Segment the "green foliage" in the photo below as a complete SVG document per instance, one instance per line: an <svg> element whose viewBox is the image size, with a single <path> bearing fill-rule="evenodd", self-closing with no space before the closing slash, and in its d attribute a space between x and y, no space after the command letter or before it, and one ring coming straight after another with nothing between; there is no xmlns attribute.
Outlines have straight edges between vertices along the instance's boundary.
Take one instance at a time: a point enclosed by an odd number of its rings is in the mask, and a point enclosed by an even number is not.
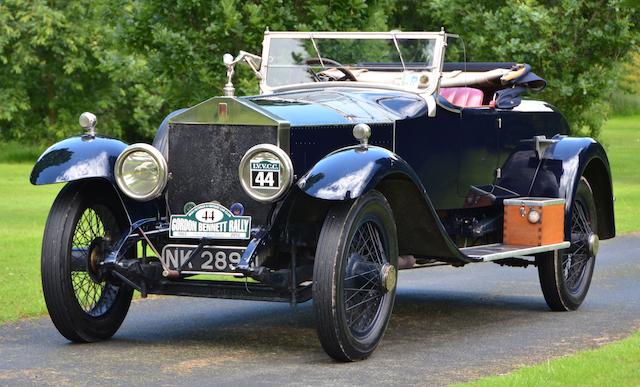
<svg viewBox="0 0 640 387"><path fill-rule="evenodd" d="M173 110L194 104L221 92L225 73L221 58L224 52L236 53L241 49L259 53L264 30L268 27L274 30L385 30L392 5L390 0L371 1L353 0L336 2L271 0L265 1L209 0L117 0L35 1L8 0L0 3L0 102L3 108L0 112L0 139L23 139L33 142L48 143L78 132L77 117L80 112L90 110L99 116L99 132L123 137L130 141L151 138L163 117ZM240 67L236 81L239 93L257 93L257 85L248 69Z"/></svg>
<svg viewBox="0 0 640 387"><path fill-rule="evenodd" d="M604 118L603 98L613 84L612 70L638 38L638 11L634 1L533 0L476 2L437 0L426 2L379 0L304 1L300 0L73 0L3 0L0 7L0 139L14 139L45 144L78 132L77 117L80 112L90 110L99 116L99 133L124 137L127 141L149 140L163 117L173 110L191 105L222 92L225 73L221 58L225 52L236 53L241 49L260 54L263 32L268 27L272 30L387 30L399 27L404 30L438 30L442 26L465 37L469 60L518 61L531 63L536 71L550 82L544 97L559 107L576 128L596 134ZM238 94L257 93L257 83L247 66L239 66L236 76Z"/></svg>
<svg viewBox="0 0 640 387"><path fill-rule="evenodd" d="M628 94L640 95L640 48L636 46L636 51L631 54L628 60L620 66L620 71L619 86L620 90Z"/></svg>
<svg viewBox="0 0 640 387"><path fill-rule="evenodd" d="M37 0L31 1L7 0L0 3L0 112L0 132L3 138L23 139L32 141L47 142L78 131L78 125L68 125L77 120L78 112L90 109L105 111L108 106L97 107L111 102L112 85L108 78L98 70L101 60L98 54L107 43L108 35L99 19L99 7L93 6L91 1L85 0L70 2ZM112 127L112 133L120 134L118 125Z"/></svg>
<svg viewBox="0 0 640 387"><path fill-rule="evenodd" d="M449 31L457 33L465 40L468 61L510 61L530 63L535 72L547 80L548 86L540 97L555 105L563 112L572 125L574 132L596 136L606 117L607 104L603 102L615 82L614 71L617 63L623 60L628 51L637 44L638 34L637 23L638 9L633 2L623 2L616 0L583 1L575 0L538 0L471 2L463 0L436 0L427 2L404 1L398 5L395 22L404 30L419 29L439 29L442 25Z"/></svg>
<svg viewBox="0 0 640 387"><path fill-rule="evenodd" d="M118 25L116 40L122 43L121 51L146 61L144 78L152 83L142 82L149 95L159 101L155 106L137 108L136 115L150 114L158 120L172 110L193 105L214 95L219 95L226 76L226 72L221 56L226 52L236 54L240 49L260 54L263 35L266 28L273 30L341 30L386 29L385 16L391 8L384 2L369 4L363 0L355 0L336 2L267 0L258 2L250 1L224 0L217 2L199 0L162 2L154 0L135 1L121 0L113 3L112 8L128 7L128 12ZM258 92L257 83L249 68L238 65L236 79L237 94L254 94ZM144 135L151 135L154 127L150 125Z"/></svg>
<svg viewBox="0 0 640 387"><path fill-rule="evenodd" d="M620 75L617 86L612 91L610 97L610 103L613 114L617 116L640 115L640 52L636 46L636 51L632 53L627 61L618 66L619 75Z"/></svg>
<svg viewBox="0 0 640 387"><path fill-rule="evenodd" d="M612 93L610 100L611 111L614 116L621 116L640 115L640 94Z"/></svg>
<svg viewBox="0 0 640 387"><path fill-rule="evenodd" d="M33 164L46 148L42 146L32 145L14 141L8 142L0 142L0 163L19 163L24 162Z"/></svg>

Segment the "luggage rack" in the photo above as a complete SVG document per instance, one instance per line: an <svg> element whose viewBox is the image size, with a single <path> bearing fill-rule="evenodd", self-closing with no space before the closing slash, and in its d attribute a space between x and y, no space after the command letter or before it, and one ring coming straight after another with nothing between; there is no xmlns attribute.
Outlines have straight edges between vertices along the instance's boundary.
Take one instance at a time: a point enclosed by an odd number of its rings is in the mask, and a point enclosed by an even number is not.
<svg viewBox="0 0 640 387"><path fill-rule="evenodd" d="M567 248L570 246L570 242L566 241L560 243L538 246L509 245L500 243L485 245L474 246L460 249L461 252L474 260L485 262L509 258L528 256L544 252L555 251Z"/></svg>

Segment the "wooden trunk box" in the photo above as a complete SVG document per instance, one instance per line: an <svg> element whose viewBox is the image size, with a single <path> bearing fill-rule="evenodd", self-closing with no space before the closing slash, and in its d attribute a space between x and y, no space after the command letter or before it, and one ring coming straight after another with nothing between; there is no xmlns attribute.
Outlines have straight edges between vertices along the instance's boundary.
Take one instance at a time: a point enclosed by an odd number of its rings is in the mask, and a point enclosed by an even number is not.
<svg viewBox="0 0 640 387"><path fill-rule="evenodd" d="M546 198L525 197L513 199L504 199L503 244L512 245L537 246L559 243L564 242L564 222L565 200L557 198Z"/></svg>

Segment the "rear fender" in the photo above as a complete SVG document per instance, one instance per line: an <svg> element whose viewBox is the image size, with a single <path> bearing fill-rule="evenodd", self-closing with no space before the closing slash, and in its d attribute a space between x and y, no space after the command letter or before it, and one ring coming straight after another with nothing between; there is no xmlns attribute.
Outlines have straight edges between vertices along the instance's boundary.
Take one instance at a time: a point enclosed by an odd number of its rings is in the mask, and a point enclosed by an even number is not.
<svg viewBox="0 0 640 387"><path fill-rule="evenodd" d="M546 150L539 170L532 185L530 196L558 197L566 199L565 219L571 219L571 207L580 178L584 176L589 183L593 192L597 210L599 239L608 239L615 236L612 183L609 162L604 149L599 143L590 138L561 137L557 136L558 141L552 145ZM570 239L570 227L569 222L565 222L565 236Z"/></svg>
<svg viewBox="0 0 640 387"><path fill-rule="evenodd" d="M400 254L412 254L418 256L429 257L461 265L472 260L461 253L447 234L419 178L413 169L399 156L384 148L372 146L365 149L357 146L341 149L330 154L321 160L298 181L297 187L307 195L322 201L317 208L326 208L326 201L342 201L355 199L374 189L383 193L391 206L397 226Z"/></svg>

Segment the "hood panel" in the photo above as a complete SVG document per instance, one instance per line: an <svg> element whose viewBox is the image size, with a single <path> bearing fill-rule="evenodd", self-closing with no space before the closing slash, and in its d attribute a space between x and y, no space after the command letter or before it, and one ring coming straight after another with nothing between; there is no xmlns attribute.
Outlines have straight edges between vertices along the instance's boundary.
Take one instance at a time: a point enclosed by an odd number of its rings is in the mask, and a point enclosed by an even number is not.
<svg viewBox="0 0 640 387"><path fill-rule="evenodd" d="M425 114L427 108L424 100L415 94L399 91L347 88L335 88L316 89L265 95L245 98L284 120L290 122L291 126L303 126L337 124L378 123L392 123L397 120Z"/></svg>

